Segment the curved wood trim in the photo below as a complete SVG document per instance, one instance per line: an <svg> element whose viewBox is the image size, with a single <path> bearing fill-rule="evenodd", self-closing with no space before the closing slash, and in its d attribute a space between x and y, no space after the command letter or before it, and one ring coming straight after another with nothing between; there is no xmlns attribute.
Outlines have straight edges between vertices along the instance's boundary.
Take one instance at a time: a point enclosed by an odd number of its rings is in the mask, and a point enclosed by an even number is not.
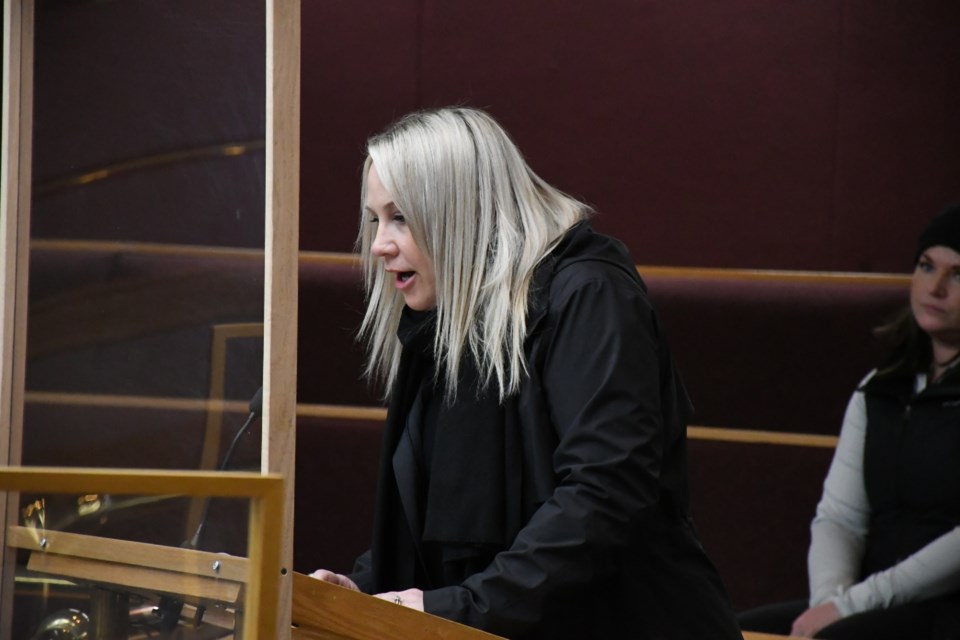
<svg viewBox="0 0 960 640"><path fill-rule="evenodd" d="M332 252L306 251L299 251L299 259L301 263L321 265L350 265L359 267L360 263L360 259L359 254L352 253Z"/></svg>
<svg viewBox="0 0 960 640"><path fill-rule="evenodd" d="M811 282L833 284L899 285L908 286L910 279L909 274L854 272L816 271L694 267L645 265L639 264L635 266L641 275L687 279L720 280ZM327 265L359 264L359 255L351 253L300 251L300 263Z"/></svg>
<svg viewBox="0 0 960 640"><path fill-rule="evenodd" d="M298 404L297 409L297 417L325 418L374 421L386 419L387 408L377 407L349 406L343 405Z"/></svg>
<svg viewBox="0 0 960 640"><path fill-rule="evenodd" d="M201 412L212 411L245 414L249 411L248 402L236 401L144 396L58 392L27 391L25 395L26 402L35 404L139 409L175 411L196 411Z"/></svg>
<svg viewBox="0 0 960 640"><path fill-rule="evenodd" d="M726 268L642 265L635 265L641 275L696 280L728 280L790 282L808 282L830 284L894 285L908 286L911 276L906 273L882 273ZM31 248L49 251L102 252L123 252L156 255L179 255L193 257L223 257L261 259L263 254L261 249L253 249L191 245L166 245L137 242L68 240L48 240L32 240ZM339 252L299 251L300 264L323 265L359 265L359 254Z"/></svg>
<svg viewBox="0 0 960 640"><path fill-rule="evenodd" d="M638 265L637 269L642 276L652 276L704 280L729 280L791 282L805 282L829 284L891 285L908 285L911 277L907 274L852 272L774 270L758 269L740 269L688 267L650 266Z"/></svg>
<svg viewBox="0 0 960 640"><path fill-rule="evenodd" d="M688 426L687 435L689 439L760 444L767 444L823 448L835 448L838 440L836 436L802 433L767 431L761 430L700 426Z"/></svg>
<svg viewBox="0 0 960 640"><path fill-rule="evenodd" d="M242 156L252 152L264 151L265 140L251 140L233 141L212 145L182 149L175 151L136 157L86 170L69 174L35 185L33 192L34 198L74 187L80 187L131 172L143 171L190 161L213 158L229 158Z"/></svg>
<svg viewBox="0 0 960 640"><path fill-rule="evenodd" d="M223 411L243 414L248 411L247 402L234 401L97 394L29 392L25 395L28 403L44 404L193 411ZM824 448L834 448L838 440L836 436L801 433L691 425L687 429L688 439ZM385 421L387 411L384 407L316 404L297 404L296 417L365 421Z"/></svg>
<svg viewBox="0 0 960 640"><path fill-rule="evenodd" d="M687 428L688 438L696 440L711 440L716 441L826 448L835 448L838 439L834 436L800 433L692 425ZM386 420L386 409L378 407L308 404L298 404L296 415L306 417L366 421Z"/></svg>
<svg viewBox="0 0 960 640"><path fill-rule="evenodd" d="M218 247L195 245L182 245L126 241L84 240L40 239L31 239L31 249L53 252L98 253L125 253L145 255L160 255L171 256L249 259L259 261L264 260L264 250L259 248Z"/></svg>

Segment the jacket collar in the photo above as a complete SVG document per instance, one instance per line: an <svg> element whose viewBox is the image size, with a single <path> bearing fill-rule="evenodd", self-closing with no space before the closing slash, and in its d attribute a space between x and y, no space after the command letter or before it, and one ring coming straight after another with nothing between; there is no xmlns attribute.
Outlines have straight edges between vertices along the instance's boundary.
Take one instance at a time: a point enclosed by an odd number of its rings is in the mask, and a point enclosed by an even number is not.
<svg viewBox="0 0 960 640"><path fill-rule="evenodd" d="M552 251L544 257L534 274L528 306L527 326L529 334L533 334L546 314L549 289L554 277L561 271L574 264L585 261L597 261L604 262L623 270L646 292L646 287L635 270L624 265L634 265L629 252L620 241L612 237L596 233L588 220L582 220L568 229Z"/></svg>

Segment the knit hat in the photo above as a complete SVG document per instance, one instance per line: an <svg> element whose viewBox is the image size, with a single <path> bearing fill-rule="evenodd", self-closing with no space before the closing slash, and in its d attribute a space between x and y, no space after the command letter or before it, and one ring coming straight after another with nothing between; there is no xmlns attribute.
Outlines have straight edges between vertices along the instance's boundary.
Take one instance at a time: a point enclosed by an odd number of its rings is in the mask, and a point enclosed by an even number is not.
<svg viewBox="0 0 960 640"><path fill-rule="evenodd" d="M950 205L933 218L919 237L914 263L918 261L921 255L926 249L936 246L944 246L960 253L960 202Z"/></svg>

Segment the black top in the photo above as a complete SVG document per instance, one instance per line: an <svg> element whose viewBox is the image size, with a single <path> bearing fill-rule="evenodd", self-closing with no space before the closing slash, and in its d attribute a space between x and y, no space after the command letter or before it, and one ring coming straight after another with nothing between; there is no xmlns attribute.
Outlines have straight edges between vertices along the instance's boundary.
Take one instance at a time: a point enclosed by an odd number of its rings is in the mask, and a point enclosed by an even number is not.
<svg viewBox="0 0 960 640"><path fill-rule="evenodd" d="M863 468L865 488L870 506L869 534L862 566L863 577L888 568L960 525L960 367L956 366L919 393L915 393L916 375L909 373L873 376L863 387L866 402L867 422Z"/></svg>

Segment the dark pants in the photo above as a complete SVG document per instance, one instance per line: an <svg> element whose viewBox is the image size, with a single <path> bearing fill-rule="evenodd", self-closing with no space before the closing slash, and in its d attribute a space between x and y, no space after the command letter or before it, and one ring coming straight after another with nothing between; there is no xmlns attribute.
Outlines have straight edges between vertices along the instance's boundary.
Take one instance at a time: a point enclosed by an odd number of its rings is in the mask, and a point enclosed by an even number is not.
<svg viewBox="0 0 960 640"><path fill-rule="evenodd" d="M815 637L824 640L960 640L960 593L945 597L866 612L843 618L821 630ZM743 612L739 617L741 628L746 631L788 635L794 620L808 608L807 602L802 600L763 606Z"/></svg>

